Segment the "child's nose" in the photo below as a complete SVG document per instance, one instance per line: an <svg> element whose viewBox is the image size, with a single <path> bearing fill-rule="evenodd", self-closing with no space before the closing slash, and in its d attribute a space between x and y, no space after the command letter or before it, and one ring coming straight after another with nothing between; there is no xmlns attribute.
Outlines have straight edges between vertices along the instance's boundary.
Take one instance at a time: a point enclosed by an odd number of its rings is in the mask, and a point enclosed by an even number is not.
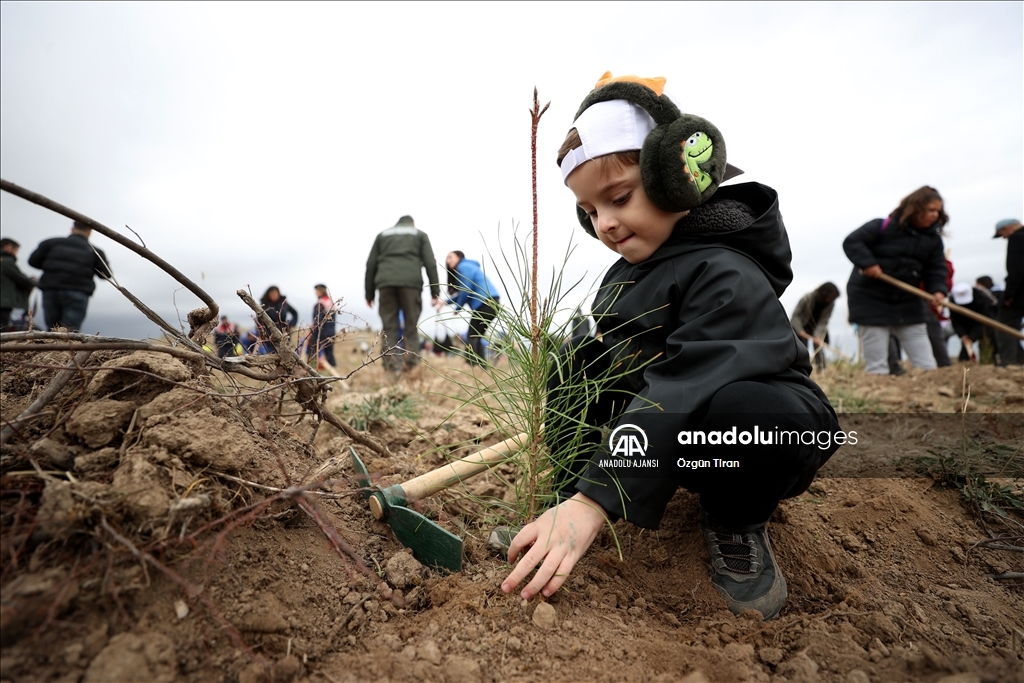
<svg viewBox="0 0 1024 683"><path fill-rule="evenodd" d="M607 212L600 213L599 211L597 218L597 231L605 233L610 232L617 228L618 224L617 218L615 217L613 213Z"/></svg>

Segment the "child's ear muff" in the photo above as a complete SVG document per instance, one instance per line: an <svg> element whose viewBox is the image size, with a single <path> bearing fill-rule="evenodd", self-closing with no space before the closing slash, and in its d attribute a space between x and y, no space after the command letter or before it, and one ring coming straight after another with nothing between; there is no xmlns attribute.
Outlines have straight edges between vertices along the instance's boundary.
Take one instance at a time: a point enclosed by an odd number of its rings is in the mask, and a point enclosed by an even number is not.
<svg viewBox="0 0 1024 683"><path fill-rule="evenodd" d="M724 139L718 129L708 120L689 114L684 114L669 124L656 127L647 137L640 155L641 175L645 191L652 202L663 211L677 212L691 209L709 198L723 181L726 169L726 151Z"/></svg>

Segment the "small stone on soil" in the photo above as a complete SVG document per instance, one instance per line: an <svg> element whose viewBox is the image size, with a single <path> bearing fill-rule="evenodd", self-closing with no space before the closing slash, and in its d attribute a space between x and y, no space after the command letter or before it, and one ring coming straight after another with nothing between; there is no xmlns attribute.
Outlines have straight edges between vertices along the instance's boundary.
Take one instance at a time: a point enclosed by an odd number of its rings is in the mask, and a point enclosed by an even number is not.
<svg viewBox="0 0 1024 683"><path fill-rule="evenodd" d="M917 535L926 546L935 546L937 542L935 535L929 530L924 528L920 528L915 531Z"/></svg>
<svg viewBox="0 0 1024 683"><path fill-rule="evenodd" d="M558 625L557 614L554 608L550 603L542 602L537 605L534 611L532 619L533 623L540 628L547 630L555 629Z"/></svg>
<svg viewBox="0 0 1024 683"><path fill-rule="evenodd" d="M780 648L767 647L759 649L758 656L762 662L771 666L776 666L781 662L784 655L783 651Z"/></svg>

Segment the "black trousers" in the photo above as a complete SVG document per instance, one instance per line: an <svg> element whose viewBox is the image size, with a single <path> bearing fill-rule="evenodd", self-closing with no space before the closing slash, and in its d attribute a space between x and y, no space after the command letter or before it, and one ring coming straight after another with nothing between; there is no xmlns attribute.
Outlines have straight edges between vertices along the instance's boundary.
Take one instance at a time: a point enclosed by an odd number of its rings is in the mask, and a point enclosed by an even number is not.
<svg viewBox="0 0 1024 683"><path fill-rule="evenodd" d="M316 362L319 354L322 350L325 362L334 367L336 364L334 353L334 341L335 327L334 323L327 322L313 328L310 344L310 352L311 358L310 362Z"/></svg>
<svg viewBox="0 0 1024 683"><path fill-rule="evenodd" d="M777 444L716 446L713 457L744 462L741 469L677 469L672 472L675 484L700 495L700 503L717 526L737 533L748 531L766 523L781 500L801 495L808 489L818 469L835 449L825 451L816 444ZM573 339L562 348L558 370L549 379L545 418L545 441L556 463L561 463L556 491L559 499L571 497L576 491L575 485L601 447L603 426L611 425L629 405L636 392L643 388L642 370L620 375L597 393L583 400L572 386L581 375L594 376L611 371L614 362L603 343L590 337ZM740 381L724 386L716 392L707 406L680 429L709 432L735 429L752 432L756 424L763 434L766 429L834 432L840 429L834 417L821 402L819 411L783 382ZM680 447L679 457L694 458L693 447ZM771 425L764 424L769 412ZM672 406L662 406L668 414Z"/></svg>
<svg viewBox="0 0 1024 683"><path fill-rule="evenodd" d="M999 355L999 364L1003 366L1024 364L1024 352L1022 352L1021 342L1016 338L1000 331L995 332L997 348ZM1020 329L1022 320L1024 316L1024 302L1015 301L1013 306L1007 306L1001 302L996 316L996 320L1014 329Z"/></svg>
<svg viewBox="0 0 1024 683"><path fill-rule="evenodd" d="M482 364L485 360L484 345L484 336L489 325L496 316L497 301L489 301L481 304L480 308L473 310L469 325L468 338L470 349L474 357L474 362Z"/></svg>

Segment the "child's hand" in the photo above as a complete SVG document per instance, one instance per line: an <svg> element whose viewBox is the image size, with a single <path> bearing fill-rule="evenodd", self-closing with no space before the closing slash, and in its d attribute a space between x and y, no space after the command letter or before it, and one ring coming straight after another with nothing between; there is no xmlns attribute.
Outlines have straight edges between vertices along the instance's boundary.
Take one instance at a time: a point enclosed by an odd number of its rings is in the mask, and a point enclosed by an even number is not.
<svg viewBox="0 0 1024 683"><path fill-rule="evenodd" d="M522 529L513 540L509 550L509 561L514 562L525 549L529 548L501 586L503 592L510 593L538 566L536 574L520 595L527 601L539 592L546 597L553 595L564 582L572 569L593 542L599 530L607 521L604 511L598 504L581 493L577 493L573 498L544 512L539 518Z"/></svg>

